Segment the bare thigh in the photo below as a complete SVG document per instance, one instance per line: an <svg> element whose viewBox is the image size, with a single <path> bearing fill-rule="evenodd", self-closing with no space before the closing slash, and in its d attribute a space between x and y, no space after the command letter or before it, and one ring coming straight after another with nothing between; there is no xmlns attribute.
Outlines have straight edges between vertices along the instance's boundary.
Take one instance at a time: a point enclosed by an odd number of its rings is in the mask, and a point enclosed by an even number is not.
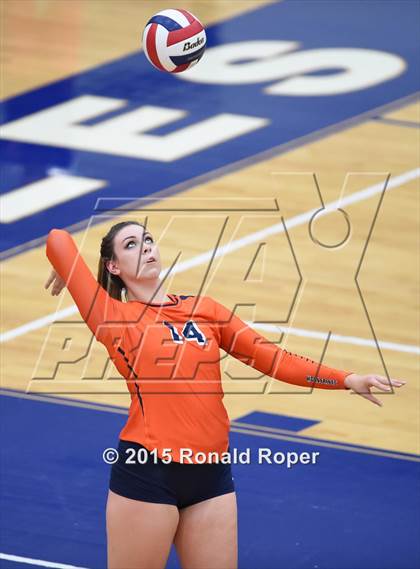
<svg viewBox="0 0 420 569"><path fill-rule="evenodd" d="M237 569L237 514L236 493L232 492L206 500L180 510L178 528L175 536L174 543L183 569Z"/></svg>
<svg viewBox="0 0 420 569"><path fill-rule="evenodd" d="M179 519L179 513L176 506L152 503L125 498L109 490L106 513L108 560L108 569L164 569L177 527Z"/></svg>

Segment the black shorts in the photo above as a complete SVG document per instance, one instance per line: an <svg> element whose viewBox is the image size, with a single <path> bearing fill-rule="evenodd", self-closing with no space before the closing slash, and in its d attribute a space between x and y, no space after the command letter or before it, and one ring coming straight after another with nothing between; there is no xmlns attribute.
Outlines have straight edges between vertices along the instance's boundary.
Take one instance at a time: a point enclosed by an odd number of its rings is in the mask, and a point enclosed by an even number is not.
<svg viewBox="0 0 420 569"><path fill-rule="evenodd" d="M111 468L109 488L115 493L132 499L150 502L175 505L180 509L214 497L235 491L231 468L231 464L213 463L195 464L181 463L172 461L166 464L140 444L135 442L120 440L118 448L119 457L116 463ZM147 460L141 464L137 459L137 453L138 449L145 449L140 452L142 457L147 456ZM127 464L127 457L134 455L133 464ZM135 455L130 451L126 453L129 448L135 449Z"/></svg>

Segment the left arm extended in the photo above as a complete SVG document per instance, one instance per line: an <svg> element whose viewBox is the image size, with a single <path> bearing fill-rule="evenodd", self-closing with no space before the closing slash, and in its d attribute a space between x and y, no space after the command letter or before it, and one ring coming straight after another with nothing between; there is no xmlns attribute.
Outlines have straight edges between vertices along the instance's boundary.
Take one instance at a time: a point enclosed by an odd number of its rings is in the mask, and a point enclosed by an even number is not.
<svg viewBox="0 0 420 569"><path fill-rule="evenodd" d="M376 387L384 391L391 391L388 379L377 375L359 375L353 372L328 367L303 356L286 351L256 332L227 308L213 299L215 307L215 320L219 337L219 344L222 349L244 363L273 378L289 383L305 387L312 386L317 388L332 389L352 389L359 394L380 406L383 404L369 392L371 387ZM399 387L406 382L398 380L391 380L393 386Z"/></svg>

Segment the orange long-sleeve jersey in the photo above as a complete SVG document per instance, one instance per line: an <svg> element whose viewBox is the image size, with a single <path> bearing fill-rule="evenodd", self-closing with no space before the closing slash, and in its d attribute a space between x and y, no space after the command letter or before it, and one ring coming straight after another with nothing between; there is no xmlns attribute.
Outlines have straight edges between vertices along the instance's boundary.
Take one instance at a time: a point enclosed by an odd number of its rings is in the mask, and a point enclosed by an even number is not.
<svg viewBox="0 0 420 569"><path fill-rule="evenodd" d="M71 235L65 231L53 229L47 239L47 255L55 270L65 282L84 320L99 342L105 346L115 366L126 380L131 399L128 419L120 434L121 439L138 442L150 450L156 449L158 457L163 457L163 449L169 449L173 460L179 462L181 448L192 450L193 456L198 452L222 454L228 450L229 419L223 401L220 365L220 348L246 364L273 378L300 386L333 389L345 389L344 378L351 373L327 367L309 359L282 349L256 332L228 309L208 296L188 296L169 294L170 301L160 304L137 301L122 302L110 297L96 280L79 253Z"/></svg>

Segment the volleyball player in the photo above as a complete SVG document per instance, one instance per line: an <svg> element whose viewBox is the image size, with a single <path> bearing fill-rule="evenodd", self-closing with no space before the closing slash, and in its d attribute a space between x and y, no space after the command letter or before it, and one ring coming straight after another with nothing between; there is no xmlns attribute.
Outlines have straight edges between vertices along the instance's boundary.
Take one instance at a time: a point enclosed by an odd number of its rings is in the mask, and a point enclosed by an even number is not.
<svg viewBox="0 0 420 569"><path fill-rule="evenodd" d="M180 295L165 292L160 278L161 268L159 249L152 235L142 224L130 221L115 224L102 240L97 281L79 254L73 239L66 231L53 229L47 238L47 255L54 268L45 285L56 296L66 285L84 320L99 342L103 343L118 370L126 380L131 399L128 419L120 434L118 461L112 466L106 512L109 569L159 569L164 568L173 542L184 569L233 569L237 567L237 512L235 488L229 463L188 464L180 460L181 449L221 455L229 449L229 420L223 401L220 368L220 348L268 376L300 386L333 389L351 389L377 405L382 403L369 391L373 386L384 391L391 390L388 379L374 374L363 375L327 367L302 356L283 350L260 335L211 297ZM145 462L126 463L139 450L148 458ZM390 384L399 387L406 382L391 379ZM165 449L170 449L171 462Z"/></svg>

